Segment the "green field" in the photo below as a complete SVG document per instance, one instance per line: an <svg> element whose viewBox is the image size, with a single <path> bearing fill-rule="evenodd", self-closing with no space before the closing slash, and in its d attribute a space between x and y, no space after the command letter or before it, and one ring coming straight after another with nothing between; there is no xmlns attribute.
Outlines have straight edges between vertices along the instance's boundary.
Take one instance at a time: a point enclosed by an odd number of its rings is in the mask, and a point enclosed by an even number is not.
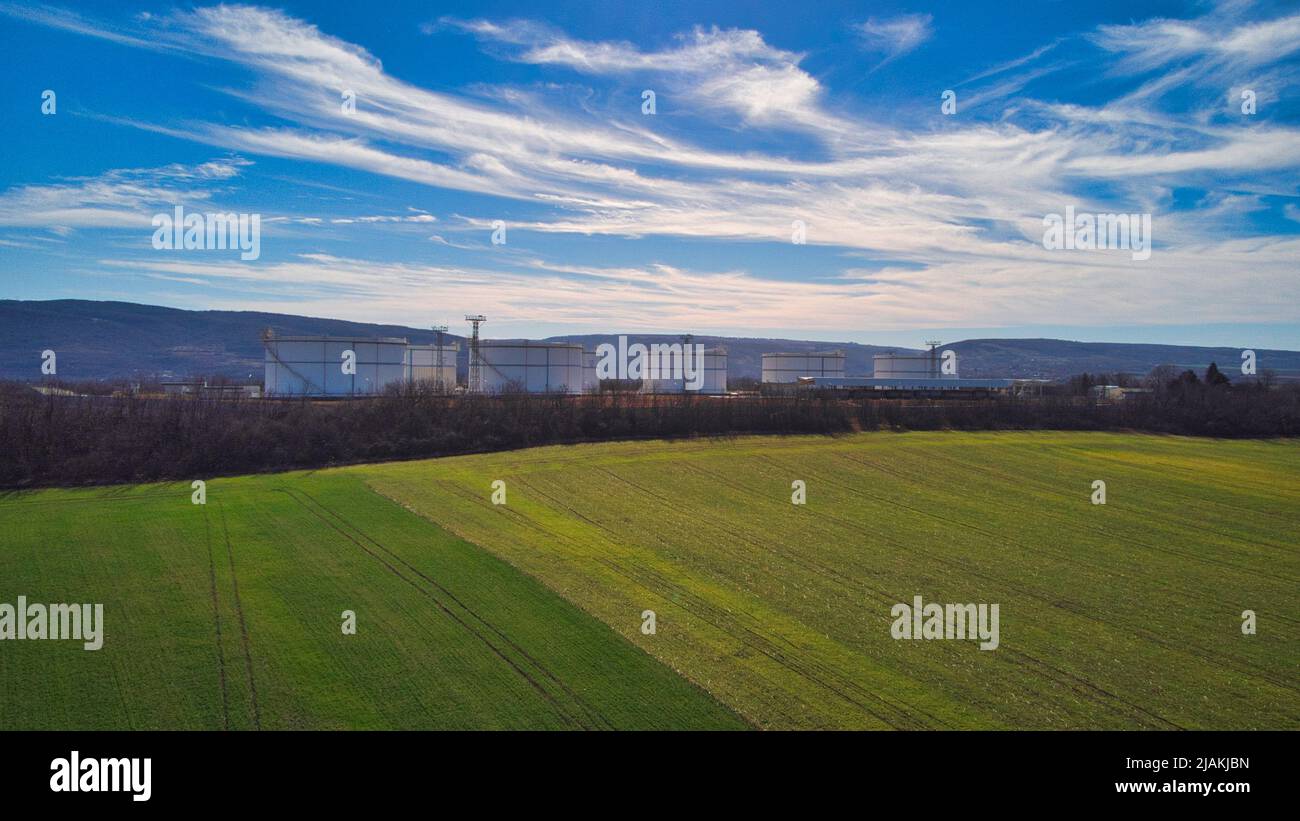
<svg viewBox="0 0 1300 821"><path fill-rule="evenodd" d="M503 562L366 489L358 475L334 472L211 481L206 506L191 505L189 485L156 485L106 491L48 491L0 501L0 601L104 602L106 633L102 650L86 652L78 641L0 641L0 728L188 728L223 729L414 728L535 728L580 729L745 726L732 712L586 614ZM342 611L356 613L356 635L342 635Z"/></svg>
<svg viewBox="0 0 1300 821"><path fill-rule="evenodd" d="M837 438L803 437L581 445L208 482L208 505L191 506L189 483L78 491L44 491L0 497L0 601L103 601L108 627L103 651L85 652L77 642L0 642L0 727L330 727L1195 728L1300 728L1300 442L1231 441L1090 433L872 433ZM890 607L919 595L927 602L999 604L1000 647L982 652L973 641L901 641L890 638ZM340 635L340 612L357 611L358 635ZM807 504L790 504L794 479L807 483ZM1242 635L1243 610L1257 613L1258 634ZM1106 482L1107 504L1091 505L1092 482ZM493 481L505 481L507 504L491 504ZM657 632L641 633L643 610L656 611Z"/></svg>

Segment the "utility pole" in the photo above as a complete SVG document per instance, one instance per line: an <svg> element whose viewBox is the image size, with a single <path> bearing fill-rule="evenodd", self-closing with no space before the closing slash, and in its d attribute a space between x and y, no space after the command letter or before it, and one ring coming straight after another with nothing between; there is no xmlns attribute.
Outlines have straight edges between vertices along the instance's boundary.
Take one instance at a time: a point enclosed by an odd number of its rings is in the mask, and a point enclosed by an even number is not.
<svg viewBox="0 0 1300 821"><path fill-rule="evenodd" d="M479 393L483 392L482 371L482 365L479 350L479 325L488 319L483 315L466 315L464 319L472 324L472 333L470 341L468 384L469 393Z"/></svg>
<svg viewBox="0 0 1300 821"><path fill-rule="evenodd" d="M443 357L444 335L449 329L447 325L440 324L432 326L432 330L436 333L436 354L435 358L436 368L435 384L439 393L446 393L446 387L443 377L443 370L444 364Z"/></svg>

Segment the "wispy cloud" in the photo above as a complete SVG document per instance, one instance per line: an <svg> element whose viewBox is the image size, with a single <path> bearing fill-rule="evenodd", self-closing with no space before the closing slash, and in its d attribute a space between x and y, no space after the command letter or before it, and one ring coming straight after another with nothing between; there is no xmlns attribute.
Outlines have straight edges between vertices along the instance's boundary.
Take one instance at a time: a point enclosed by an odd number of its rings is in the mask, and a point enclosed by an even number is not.
<svg viewBox="0 0 1300 821"><path fill-rule="evenodd" d="M19 186L0 192L0 226L38 228L61 231L77 228L135 228L149 225L151 216L161 208L169 209L176 203L206 203L227 182L239 175L251 162L235 156L191 166L175 164L149 169L118 169L93 177L68 178L51 184Z"/></svg>
<svg viewBox="0 0 1300 821"><path fill-rule="evenodd" d="M930 14L906 14L895 17L878 19L873 17L858 25L857 32L863 45L868 51L885 54L884 58L877 68L914 50L932 37L933 31L932 25L933 19Z"/></svg>
<svg viewBox="0 0 1300 821"><path fill-rule="evenodd" d="M773 47L757 31L698 27L678 36L675 46L647 52L628 42L596 42L577 40L551 28L527 21L495 22L483 20L462 21L445 18L444 22L489 41L521 47L510 58L526 63L562 66L584 74L615 76L635 75L667 84L665 90L673 90L701 108L715 108L740 114L749 124L821 129L843 129L848 126L822 109L821 101L824 91L819 82L800 67L802 55Z"/></svg>
<svg viewBox="0 0 1300 821"><path fill-rule="evenodd" d="M1227 316L1251 317L1256 292L1215 284L1240 281L1277 289L1292 279L1297 245L1288 237L1259 237L1249 227L1264 201L1244 193L1175 210L1171 190L1188 185L1296 192L1280 172L1300 167L1300 132L1282 122L1179 117L1164 102L1179 85L1221 86L1205 98L1219 106L1237 68L1289 82L1296 43L1293 18L1243 22L1221 8L1202 19L1107 26L1070 43L1119 60L1141 76L1127 94L1097 106L1022 96L1027 84L1059 68L1059 39L968 76L962 111L984 104L1004 117L941 119L937 107L909 130L873 118L852 101L838 98L804 67L805 55L775 47L760 31L696 27L659 46L579 39L532 21L443 20L436 30L470 33L497 55L591 83L652 84L692 108L692 120L727 129L728 140L706 139L666 117L644 118L636 94L622 108L574 106L549 96L545 87L473 95L427 88L392 75L372 52L282 11L220 5L112 27L48 10L22 19L127 45L164 42L247 69L248 83L220 91L266 115L251 122L117 117L113 122L234 152L329 165L480 197L421 242L424 250L473 248L447 238L458 229L486 230L508 205L527 213L511 221L512 234L691 238L715 243L788 243L793 220L806 223L808 244L838 251L846 261L816 277L760 278L745 270L697 272L648 260L627 269L578 269L546 263L478 270L315 256L260 266L149 259L143 271L198 282L246 282L268 298L413 311L379 295L384 278L431 286L420 293L518 315L523 305L570 323L592 313L672 327L774 327L797 314L850 328L863 321L908 328L948 320L965 326L1104 316L1110 322L1156 316L1201 317L1207 304ZM0 225L131 226L160 196L209 194L222 179L178 168L13 188L0 195ZM1090 211L1154 211L1159 252L1138 271L1124 255L1050 253L1041 248L1041 217L1068 204ZM859 24L860 43L887 62L915 50L935 34L929 15L907 15ZM431 214L395 214L399 207L284 216L304 226L429 223ZM340 89L356 92L355 112L340 111ZM510 286L492 294L488 279ZM133 262L109 260L116 271Z"/></svg>

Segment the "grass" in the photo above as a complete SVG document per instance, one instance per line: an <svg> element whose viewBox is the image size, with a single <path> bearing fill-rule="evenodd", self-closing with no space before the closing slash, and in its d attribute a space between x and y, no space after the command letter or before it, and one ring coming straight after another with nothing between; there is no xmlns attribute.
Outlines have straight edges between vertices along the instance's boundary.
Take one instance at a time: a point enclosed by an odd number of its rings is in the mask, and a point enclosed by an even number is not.
<svg viewBox="0 0 1300 821"><path fill-rule="evenodd" d="M191 505L189 485L155 485L101 491L44 491L0 500L0 602L103 602L106 622L104 649L90 653L72 641L6 641L0 644L0 728L306 729L349 728L731 728L745 726L733 713L595 620L509 565L370 491L353 475L294 474L210 481L206 506ZM342 635L342 611L356 612L357 633Z"/></svg>
<svg viewBox="0 0 1300 821"><path fill-rule="evenodd" d="M777 728L1300 728L1299 558L1295 535L1300 524L1300 444L1092 433L915 433L571 446L345 470L376 489L536 577L706 689L757 726ZM973 642L892 640L890 607L916 595L933 602L999 603L1001 647L981 652ZM642 636L637 615L655 609L659 632ZM490 482L506 481L508 505L490 505ZM791 482L807 482L807 505L791 505ZM1093 480L1107 484L1107 505L1090 504ZM1241 613L1257 612L1258 634L1243 636Z"/></svg>
<svg viewBox="0 0 1300 821"><path fill-rule="evenodd" d="M802 728L1298 728L1300 442L1224 441L1139 435L1035 433L925 433L596 444L210 481L206 507L190 505L188 484L45 491L0 497L0 601L103 601L108 622L104 650L86 653L76 642L0 642L0 727L411 728L727 727ZM1001 646L985 652L969 641L895 641L890 636L890 608L919 594L928 602L998 603ZM357 611L358 635L341 635L340 612ZM807 482L807 505L791 505L792 481ZM1258 614L1258 634L1242 635L1241 613ZM1096 479L1106 481L1107 505L1089 503ZM490 503L494 480L506 482L507 504ZM642 634L642 611L656 612L657 632Z"/></svg>

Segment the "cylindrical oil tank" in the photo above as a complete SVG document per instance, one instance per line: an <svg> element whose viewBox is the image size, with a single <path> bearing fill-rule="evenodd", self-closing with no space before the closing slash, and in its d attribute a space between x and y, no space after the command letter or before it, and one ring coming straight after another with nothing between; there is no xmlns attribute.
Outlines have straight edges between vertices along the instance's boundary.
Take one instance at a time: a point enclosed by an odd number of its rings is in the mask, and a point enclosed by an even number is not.
<svg viewBox="0 0 1300 821"><path fill-rule="evenodd" d="M640 390L644 393L666 394L675 393L696 393L708 395L725 395L727 391L727 376L728 354L724 348L704 350L703 357L703 372L699 390L688 392L685 378L669 378L643 379Z"/></svg>
<svg viewBox="0 0 1300 821"><path fill-rule="evenodd" d="M942 351L936 351L920 354L878 354L873 357L873 378L917 379L954 378L956 373L942 374Z"/></svg>
<svg viewBox="0 0 1300 821"><path fill-rule="evenodd" d="M584 351L583 356L583 393L599 393L600 381L598 377L597 370L600 357L595 351Z"/></svg>
<svg viewBox="0 0 1300 821"><path fill-rule="evenodd" d="M403 382L406 375L405 363L407 340L398 338L366 338L310 336L283 336L264 339L265 355L264 389L267 395L290 396L346 396L379 394L390 384ZM355 361L355 369L345 369L345 361ZM344 357L350 350L355 357Z"/></svg>
<svg viewBox="0 0 1300 821"><path fill-rule="evenodd" d="M826 352L792 353L762 353L762 382L771 384L794 383L803 376L845 377L845 354L841 351L830 351Z"/></svg>
<svg viewBox="0 0 1300 821"><path fill-rule="evenodd" d="M407 345L405 361L406 371L405 377L408 382L415 384L423 383L432 386L439 391L449 391L456 387L456 368L458 344L442 345Z"/></svg>
<svg viewBox="0 0 1300 821"><path fill-rule="evenodd" d="M581 393L584 385L584 350L580 344L509 340L483 340L478 343L479 358L482 365L483 390L488 393L528 392L533 393Z"/></svg>

